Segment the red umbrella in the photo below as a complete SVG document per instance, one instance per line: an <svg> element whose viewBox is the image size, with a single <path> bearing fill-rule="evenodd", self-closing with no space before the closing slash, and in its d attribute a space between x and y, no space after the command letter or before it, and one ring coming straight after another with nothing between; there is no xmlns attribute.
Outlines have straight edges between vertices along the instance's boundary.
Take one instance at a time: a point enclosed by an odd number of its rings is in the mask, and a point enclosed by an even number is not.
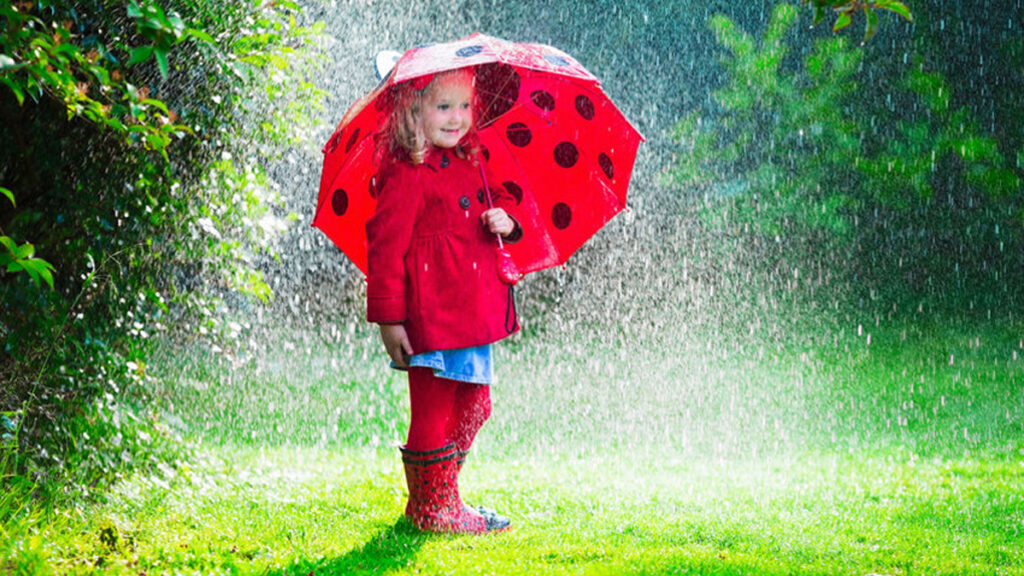
<svg viewBox="0 0 1024 576"><path fill-rule="evenodd" d="M547 45L513 43L478 33L453 42L416 47L403 54L382 84L350 108L323 149L325 155L314 225L326 233L363 273L367 273L365 221L373 215L376 204L374 185L376 172L374 135L384 124L396 84L457 68L475 66L477 93L480 101L476 116L482 155L495 179L487 184L493 188L502 186L519 202L516 213L525 233L521 242L506 246L522 273L562 264L625 205L629 181L639 143L644 139L603 92L597 79L569 55Z"/></svg>

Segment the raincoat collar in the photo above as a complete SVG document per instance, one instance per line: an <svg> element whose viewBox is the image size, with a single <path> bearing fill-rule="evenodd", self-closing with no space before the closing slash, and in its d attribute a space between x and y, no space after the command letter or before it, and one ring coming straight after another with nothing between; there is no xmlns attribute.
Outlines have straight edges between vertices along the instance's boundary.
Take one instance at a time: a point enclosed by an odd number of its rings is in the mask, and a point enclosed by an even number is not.
<svg viewBox="0 0 1024 576"><path fill-rule="evenodd" d="M435 171L439 171L448 168L454 161L458 159L455 148L447 149L438 148L433 146L428 150L423 163Z"/></svg>

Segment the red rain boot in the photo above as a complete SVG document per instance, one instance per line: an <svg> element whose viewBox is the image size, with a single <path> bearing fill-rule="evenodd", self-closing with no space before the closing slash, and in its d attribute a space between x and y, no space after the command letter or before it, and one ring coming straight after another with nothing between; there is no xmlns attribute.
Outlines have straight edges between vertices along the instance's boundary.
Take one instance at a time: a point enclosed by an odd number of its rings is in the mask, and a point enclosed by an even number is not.
<svg viewBox="0 0 1024 576"><path fill-rule="evenodd" d="M464 507L483 516L490 526L495 526L499 529L507 528L511 523L509 519L484 506L472 507L464 504ZM456 450L456 454L457 476L461 471L469 454L469 450Z"/></svg>
<svg viewBox="0 0 1024 576"><path fill-rule="evenodd" d="M401 448L409 493L409 501L406 508L406 514L419 529L432 532L479 534L506 528L509 523L497 523L472 508L465 507L460 499L457 482L458 467L456 461L457 456L454 443L439 449L419 452Z"/></svg>

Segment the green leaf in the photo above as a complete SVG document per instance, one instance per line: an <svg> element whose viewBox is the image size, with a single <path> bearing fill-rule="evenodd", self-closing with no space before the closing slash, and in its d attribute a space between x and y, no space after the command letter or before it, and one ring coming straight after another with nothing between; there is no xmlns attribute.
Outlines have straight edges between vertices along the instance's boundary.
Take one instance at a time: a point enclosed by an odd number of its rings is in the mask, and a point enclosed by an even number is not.
<svg viewBox="0 0 1024 576"><path fill-rule="evenodd" d="M862 45L867 43L878 31L880 23L879 18L876 12L869 8L865 8L865 18L866 16L865 33L862 41Z"/></svg>
<svg viewBox="0 0 1024 576"><path fill-rule="evenodd" d="M68 43L62 43L56 48L56 53L61 54L66 54L72 56L77 56L81 54L81 49L74 44Z"/></svg>
<svg viewBox="0 0 1024 576"><path fill-rule="evenodd" d="M19 106L23 105L24 101L24 93L21 87L12 79L4 75L0 80L10 88L14 94L18 102Z"/></svg>
<svg viewBox="0 0 1024 576"><path fill-rule="evenodd" d="M836 32L849 26L852 22L852 15L848 12L840 13L833 27L833 32Z"/></svg>
<svg viewBox="0 0 1024 576"><path fill-rule="evenodd" d="M33 257L35 252L34 247L31 243L26 243L18 246L12 251L14 256L16 260L22 260L29 259Z"/></svg>
<svg viewBox="0 0 1024 576"><path fill-rule="evenodd" d="M206 32L202 30L190 28L185 31L187 35L212 45L216 45L216 40L212 36Z"/></svg>
<svg viewBox="0 0 1024 576"><path fill-rule="evenodd" d="M913 22L914 20L912 13L906 5L902 2L894 0L881 0L875 3L875 8L891 11L901 16L908 21Z"/></svg>
<svg viewBox="0 0 1024 576"><path fill-rule="evenodd" d="M164 24L161 20L152 18L144 18L139 21L140 32L150 38L151 38L157 35L153 31L160 32L164 30Z"/></svg>
<svg viewBox="0 0 1024 576"><path fill-rule="evenodd" d="M160 100L152 99L143 99L140 103L157 108L162 111L165 115L169 115L169 110L166 104Z"/></svg>
<svg viewBox="0 0 1024 576"><path fill-rule="evenodd" d="M145 61L153 54L154 47L150 45L142 46L132 49L128 65L131 66Z"/></svg>
<svg viewBox="0 0 1024 576"><path fill-rule="evenodd" d="M812 26L817 26L824 19L825 15L825 11L824 6L816 3L813 7L814 13L813 17Z"/></svg>
<svg viewBox="0 0 1024 576"><path fill-rule="evenodd" d="M16 203L15 198L13 192L6 188L0 186L0 194L2 194L8 198L12 204L12 206L16 207Z"/></svg>
<svg viewBox="0 0 1024 576"><path fill-rule="evenodd" d="M54 267L43 259L33 258L20 262L24 270L27 271L38 286L40 282L40 278L47 283L51 290L53 289L53 279L51 271Z"/></svg>
<svg viewBox="0 0 1024 576"><path fill-rule="evenodd" d="M154 51L161 74L164 79L168 78L169 72L169 66L167 58L167 51L164 49L158 48Z"/></svg>
<svg viewBox="0 0 1024 576"><path fill-rule="evenodd" d="M169 143L168 139L160 133L148 132L145 136L147 142L152 149L158 149L165 148Z"/></svg>
<svg viewBox="0 0 1024 576"><path fill-rule="evenodd" d="M142 12L138 5L133 1L127 8L127 14L130 18L137 19L142 17Z"/></svg>
<svg viewBox="0 0 1024 576"><path fill-rule="evenodd" d="M172 13L167 19L169 26L173 31L176 38L181 38L182 34L185 30L185 24L181 19L176 13Z"/></svg>
<svg viewBox="0 0 1024 576"><path fill-rule="evenodd" d="M37 286L40 284L40 277L38 271L35 267L30 266L26 266L26 262L19 261L17 264L18 271L22 271L27 272L33 281Z"/></svg>

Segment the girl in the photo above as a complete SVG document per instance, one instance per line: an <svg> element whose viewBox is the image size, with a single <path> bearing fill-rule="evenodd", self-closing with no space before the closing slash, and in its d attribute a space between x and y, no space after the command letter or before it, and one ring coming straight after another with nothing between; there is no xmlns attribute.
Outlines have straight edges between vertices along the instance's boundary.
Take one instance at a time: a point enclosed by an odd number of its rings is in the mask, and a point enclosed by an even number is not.
<svg viewBox="0 0 1024 576"><path fill-rule="evenodd" d="M505 324L510 292L498 277L495 233L514 243L522 230L510 214L516 201L501 189L492 190L493 208L483 187L474 122L474 71L459 69L409 81L395 87L392 115L377 139L380 168L376 185L378 202L375 214L366 224L368 243L368 320L379 324L381 337L394 368L408 370L411 418L407 441L401 450L409 492L406 514L420 529L439 532L480 533L507 528L510 520L489 510L466 506L459 497L457 477L476 435L491 413L489 386L493 381L490 344L519 329Z"/></svg>

